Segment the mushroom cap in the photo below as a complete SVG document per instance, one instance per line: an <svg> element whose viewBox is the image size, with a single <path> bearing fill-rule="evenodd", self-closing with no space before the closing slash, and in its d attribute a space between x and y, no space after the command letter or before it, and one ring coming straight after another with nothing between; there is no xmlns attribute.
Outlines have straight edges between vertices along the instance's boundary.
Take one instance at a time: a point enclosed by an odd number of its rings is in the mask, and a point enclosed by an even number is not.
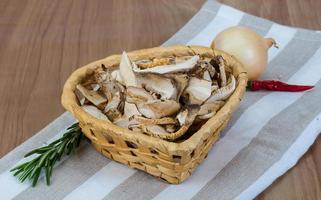
<svg viewBox="0 0 321 200"><path fill-rule="evenodd" d="M76 87L77 90L89 101L95 105L98 106L103 103L107 102L107 99L100 95L99 95L97 91L89 90L83 86L79 84Z"/></svg>
<svg viewBox="0 0 321 200"><path fill-rule="evenodd" d="M198 59L199 61L199 57L200 56L196 55L187 60L177 64L165 65L156 66L151 68L143 69L139 69L135 63L133 66L133 71L139 73L149 73L164 74L171 73L188 71L194 68L197 63Z"/></svg>
<svg viewBox="0 0 321 200"><path fill-rule="evenodd" d="M124 83L126 87L131 86L137 86L136 76L133 70L132 64L126 52L124 51L122 55L121 60L119 67L120 72L120 76Z"/></svg>
<svg viewBox="0 0 321 200"><path fill-rule="evenodd" d="M152 60L147 59L143 60L136 61L135 63L138 67L142 69L151 68L157 66L164 65L168 65L173 63L174 59L173 57L169 57L165 58L155 58Z"/></svg>
<svg viewBox="0 0 321 200"><path fill-rule="evenodd" d="M211 82L212 81L209 71L205 70L203 74L203 79Z"/></svg>
<svg viewBox="0 0 321 200"><path fill-rule="evenodd" d="M206 103L208 103L217 101L221 100L225 100L232 94L235 89L236 85L236 81L234 76L231 74L229 79L229 83L224 87L222 87L213 91L210 97L207 99Z"/></svg>
<svg viewBox="0 0 321 200"><path fill-rule="evenodd" d="M117 69L111 72L111 76L112 80L116 81L122 84L123 85L125 85L125 82L124 82L120 73L120 71L121 70Z"/></svg>
<svg viewBox="0 0 321 200"><path fill-rule="evenodd" d="M90 105L85 105L81 106L84 111L85 111L94 117L98 119L109 121L109 120L106 115L103 114L97 107Z"/></svg>
<svg viewBox="0 0 321 200"><path fill-rule="evenodd" d="M187 104L194 104L201 105L207 99L211 96L211 86L212 82L202 79L197 78L195 77L191 77L189 81L189 84L182 95L187 96L188 100Z"/></svg>
<svg viewBox="0 0 321 200"><path fill-rule="evenodd" d="M161 75L155 74L145 73L147 74L143 74L137 77L138 83L140 86L151 92L153 92L159 94L161 97L161 99L176 99L177 93L177 89L175 85L174 86L174 81L169 78L166 77Z"/></svg>
<svg viewBox="0 0 321 200"><path fill-rule="evenodd" d="M125 102L124 107L124 112L121 118L116 119L113 123L114 123L119 126L126 128L129 128L130 124L131 124L130 119L134 116L136 116L141 115L137 109L136 105L131 103Z"/></svg>
<svg viewBox="0 0 321 200"><path fill-rule="evenodd" d="M201 120L205 120L210 118L214 116L216 113L216 111L212 112L211 112L204 115L200 115L196 117Z"/></svg>
<svg viewBox="0 0 321 200"><path fill-rule="evenodd" d="M224 105L224 101L217 101L213 102L209 102L205 103L204 104L200 106L200 110L198 111L197 115L205 115L212 112L216 112L218 110Z"/></svg>
<svg viewBox="0 0 321 200"><path fill-rule="evenodd" d="M166 77L168 77L172 79L173 80L174 80L176 87L177 91L177 95L176 99L178 102L182 94L188 85L189 81L189 76L186 74L179 73L175 73L173 74L167 74Z"/></svg>
<svg viewBox="0 0 321 200"><path fill-rule="evenodd" d="M181 126L186 125L190 125L192 124L200 109L200 106L198 105L187 105L187 107L180 112L176 117L179 122Z"/></svg>
<svg viewBox="0 0 321 200"><path fill-rule="evenodd" d="M159 135L164 134L168 134L170 133L166 131L166 129L159 125L142 125L141 128L143 131L144 132L151 135Z"/></svg>
<svg viewBox="0 0 321 200"><path fill-rule="evenodd" d="M121 96L120 92L116 92L118 93L115 93L112 99L110 99L112 100L108 102L104 109L104 111L105 113L112 109L117 109L119 105L121 102Z"/></svg>
<svg viewBox="0 0 321 200"><path fill-rule="evenodd" d="M136 104L137 108L141 114L148 118L160 118L173 115L174 114L178 112L180 108L181 107L179 103L174 100L155 100L148 102L144 103L140 103Z"/></svg>
<svg viewBox="0 0 321 200"><path fill-rule="evenodd" d="M153 96L145 90L146 89L130 86L126 89L127 96L126 94L126 101L130 103L136 103L134 104L141 102L145 102L155 100Z"/></svg>

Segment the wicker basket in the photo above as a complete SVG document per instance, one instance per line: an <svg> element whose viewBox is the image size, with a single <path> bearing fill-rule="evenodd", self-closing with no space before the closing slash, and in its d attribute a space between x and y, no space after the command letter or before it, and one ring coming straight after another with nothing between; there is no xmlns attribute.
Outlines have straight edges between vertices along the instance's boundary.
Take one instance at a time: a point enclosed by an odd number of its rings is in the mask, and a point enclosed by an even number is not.
<svg viewBox="0 0 321 200"><path fill-rule="evenodd" d="M187 46L179 45L170 47L160 47L134 51L128 54L131 59L135 61L140 59L193 55L198 54L205 57L212 57L215 55L222 55L226 61L228 70L231 71L237 80L237 86L231 97L227 100L225 105L197 131L189 138L179 143L171 142L139 133L135 133L129 130L95 118L83 111L79 105L74 92L76 85L87 76L92 74L94 69L102 64L106 66L117 66L120 61L120 55L113 55L101 60L96 61L78 69L69 77L64 86L62 97L62 105L78 119L83 132L92 142L97 151L111 159L127 165L130 167L139 169L167 181L167 182L177 184L185 180L206 157L214 142L218 140L220 136L220 132L227 124L234 110L238 107L246 88L247 80L247 74L238 61L233 57L221 51L214 50L210 48L198 46Z"/></svg>

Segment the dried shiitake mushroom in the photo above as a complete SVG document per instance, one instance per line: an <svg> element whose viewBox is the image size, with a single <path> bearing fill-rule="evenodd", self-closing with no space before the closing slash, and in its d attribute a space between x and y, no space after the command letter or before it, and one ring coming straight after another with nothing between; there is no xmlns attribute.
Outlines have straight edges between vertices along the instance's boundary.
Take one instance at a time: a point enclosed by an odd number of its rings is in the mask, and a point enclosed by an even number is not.
<svg viewBox="0 0 321 200"><path fill-rule="evenodd" d="M126 52L123 52L120 62L119 67L102 65L96 69L92 78L84 84L77 85L75 92L80 104L85 111L94 117L104 120L130 130L161 138L168 139L171 134L181 136L185 134L194 123L196 128L197 123L204 122L215 115L218 110L224 105L226 100L233 92L236 86L236 82L235 78L230 71L226 71L225 60L220 56L216 56L212 58L202 57L198 55L191 56L156 58L132 61L129 57Z"/></svg>

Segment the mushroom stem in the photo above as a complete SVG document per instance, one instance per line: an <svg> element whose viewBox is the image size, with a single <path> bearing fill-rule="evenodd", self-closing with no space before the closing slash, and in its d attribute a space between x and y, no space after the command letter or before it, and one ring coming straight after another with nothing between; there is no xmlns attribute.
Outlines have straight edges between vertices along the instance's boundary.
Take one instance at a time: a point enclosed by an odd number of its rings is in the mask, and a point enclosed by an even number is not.
<svg viewBox="0 0 321 200"><path fill-rule="evenodd" d="M205 103L211 103L215 102L219 100L224 100L228 98L233 92L235 89L236 85L236 81L233 75L230 75L230 80L231 80L229 84L224 87L222 87L218 89L213 91L211 96L207 99Z"/></svg>
<svg viewBox="0 0 321 200"><path fill-rule="evenodd" d="M135 63L134 62L133 68L134 72L141 73L151 73L164 74L178 72L188 71L194 68L197 63L198 59L199 61L199 56L197 55L190 58L190 59L180 63L171 65L163 65L150 68L143 69L139 69Z"/></svg>

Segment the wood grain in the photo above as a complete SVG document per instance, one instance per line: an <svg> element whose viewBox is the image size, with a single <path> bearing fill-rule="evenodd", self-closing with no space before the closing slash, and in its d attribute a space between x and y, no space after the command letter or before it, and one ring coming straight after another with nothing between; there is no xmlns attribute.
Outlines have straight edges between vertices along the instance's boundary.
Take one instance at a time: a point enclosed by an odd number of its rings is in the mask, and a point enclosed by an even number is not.
<svg viewBox="0 0 321 200"><path fill-rule="evenodd" d="M321 30L321 14L320 10L321 6L321 1L317 0L267 0L257 0L253 1L249 0L218 0L221 2L231 6L248 13L265 18L269 19L278 23L288 25L312 29Z"/></svg>
<svg viewBox="0 0 321 200"><path fill-rule="evenodd" d="M102 57L122 51L157 46L161 44L184 25L200 8L204 0L159 0L155 1L145 0L93 0L89 1L83 0L74 1L70 0L28 0L24 1L16 0L0 0L0 9L0 125L2 129L0 136L0 157L30 137L58 116L64 111L60 104L60 97L63 84L70 73L80 66ZM279 179L257 198L259 199L321 199L321 136L295 167ZM321 29L321 1L317 0L271 0L267 1L263 0L222 0L220 1L252 14L270 19L283 24L315 29Z"/></svg>

